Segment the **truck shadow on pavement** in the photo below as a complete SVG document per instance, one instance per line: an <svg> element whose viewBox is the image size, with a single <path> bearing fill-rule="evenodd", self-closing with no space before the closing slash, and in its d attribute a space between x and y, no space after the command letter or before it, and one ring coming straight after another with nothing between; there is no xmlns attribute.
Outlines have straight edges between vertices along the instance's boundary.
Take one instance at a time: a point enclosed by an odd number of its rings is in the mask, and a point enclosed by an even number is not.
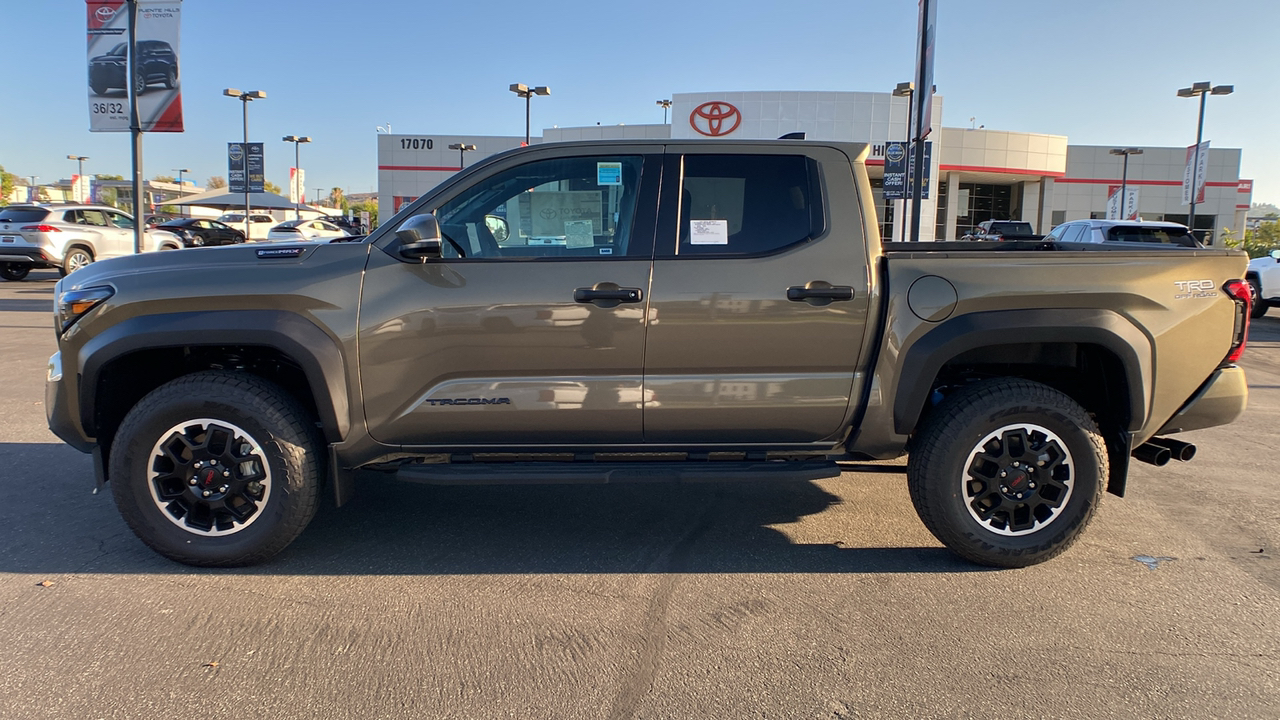
<svg viewBox="0 0 1280 720"><path fill-rule="evenodd" d="M276 558L253 568L206 570L176 564L153 553L134 537L117 513L109 491L92 496L92 472L88 457L62 445L0 443L0 571L19 573L117 573L287 575L432 575L642 573L944 573L985 571L936 546L909 546L929 536L912 516L902 477L888 474L830 481L841 484L882 479L859 494L858 508L842 509L843 500L813 482L784 482L503 487L436 487L402 483L375 473L362 473L355 501L338 510L328 498L304 534ZM834 519L814 516L832 512L850 515Z"/></svg>

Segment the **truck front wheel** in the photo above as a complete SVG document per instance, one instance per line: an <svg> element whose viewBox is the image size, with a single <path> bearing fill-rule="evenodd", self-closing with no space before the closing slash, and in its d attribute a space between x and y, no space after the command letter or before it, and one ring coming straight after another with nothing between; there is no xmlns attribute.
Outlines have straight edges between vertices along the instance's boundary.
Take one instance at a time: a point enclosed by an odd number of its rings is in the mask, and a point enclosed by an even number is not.
<svg viewBox="0 0 1280 720"><path fill-rule="evenodd" d="M978 564L1010 568L1038 564L1063 552L1075 541L1091 519L1099 503L1107 467L1105 446L1094 420L1072 398L1043 384L1018 379L980 381L953 394L936 407L913 443L908 465L908 485L912 501L926 527L949 549Z"/></svg>
<svg viewBox="0 0 1280 720"><path fill-rule="evenodd" d="M179 562L200 566L242 566L264 561L282 550L302 532L317 510L320 472L316 432L302 407L276 385L254 376L212 370L184 376L159 387L143 398L127 415L113 441L110 459L110 482L117 505L132 531L156 552Z"/></svg>

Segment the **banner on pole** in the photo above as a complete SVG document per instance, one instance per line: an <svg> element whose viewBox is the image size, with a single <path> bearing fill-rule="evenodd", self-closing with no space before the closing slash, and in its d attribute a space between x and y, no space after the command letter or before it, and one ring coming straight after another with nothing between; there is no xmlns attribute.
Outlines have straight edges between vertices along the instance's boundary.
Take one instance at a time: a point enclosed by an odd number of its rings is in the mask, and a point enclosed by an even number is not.
<svg viewBox="0 0 1280 720"><path fill-rule="evenodd" d="M264 191L263 143L228 143L228 191L234 193L259 193Z"/></svg>
<svg viewBox="0 0 1280 720"><path fill-rule="evenodd" d="M138 98L138 120L143 132L182 132L182 90L179 86L178 31L182 8L181 0L162 2L139 1L138 7L137 45L131 62L129 55L129 5L123 0L86 0L85 5L88 11L89 127L90 132L129 132L129 66L138 68L134 83Z"/></svg>
<svg viewBox="0 0 1280 720"><path fill-rule="evenodd" d="M289 198L291 202L298 203L305 202L305 170L298 168L290 168L290 181Z"/></svg>
<svg viewBox="0 0 1280 720"><path fill-rule="evenodd" d="M903 142L885 142L885 158L883 184L883 198L890 200L904 199L906 195L906 184L908 144Z"/></svg>
<svg viewBox="0 0 1280 720"><path fill-rule="evenodd" d="M1194 203L1204 203L1210 141L1200 142L1200 147L1198 168L1194 170L1196 188L1195 193L1196 197ZM1191 190L1193 167L1196 163L1196 145L1187 147L1187 152L1182 189L1182 205L1188 205L1192 202L1191 197Z"/></svg>
<svg viewBox="0 0 1280 720"><path fill-rule="evenodd" d="M1125 186L1124 210L1122 214L1120 198L1121 185L1109 185L1108 190L1108 195L1106 219L1111 220L1139 220L1138 206L1139 196L1139 187L1131 185Z"/></svg>

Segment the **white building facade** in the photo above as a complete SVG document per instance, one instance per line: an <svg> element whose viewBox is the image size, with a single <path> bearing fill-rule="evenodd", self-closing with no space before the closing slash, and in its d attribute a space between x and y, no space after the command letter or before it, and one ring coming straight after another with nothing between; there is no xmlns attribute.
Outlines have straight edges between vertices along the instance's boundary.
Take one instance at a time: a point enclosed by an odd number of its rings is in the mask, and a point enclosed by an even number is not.
<svg viewBox="0 0 1280 720"><path fill-rule="evenodd" d="M1123 157L1110 154L1110 146L1070 146L1066 136L943 126L943 97L933 96L929 197L921 203L921 241L958 239L983 220L1027 220L1041 235L1065 221L1106 217L1108 195L1122 184ZM670 124L549 128L531 142L652 138L772 139L803 132L808 140L867 142L873 147L867 162L883 239L904 239L904 201L885 201L882 188L885 144L907 138L909 99L888 93L848 92L754 91L673 94ZM418 134L378 136L379 216L385 219L460 170L490 155L521 146L523 137ZM1181 203L1186 148L1150 148L1130 157L1125 184L1136 190L1138 214L1144 219L1187 223L1188 207ZM1240 149L1210 149L1204 202L1197 205L1195 227L1212 241L1225 227L1242 235L1251 198L1252 181L1239 179ZM448 145L475 145L477 150L463 153Z"/></svg>

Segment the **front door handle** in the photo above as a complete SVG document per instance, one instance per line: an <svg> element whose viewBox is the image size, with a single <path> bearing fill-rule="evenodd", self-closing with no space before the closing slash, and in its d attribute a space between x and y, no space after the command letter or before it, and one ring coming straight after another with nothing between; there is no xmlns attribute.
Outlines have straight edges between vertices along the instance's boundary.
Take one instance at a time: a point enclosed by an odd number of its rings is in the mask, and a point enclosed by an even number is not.
<svg viewBox="0 0 1280 720"><path fill-rule="evenodd" d="M854 296L854 289L849 286L835 286L823 281L813 281L803 286L792 286L787 289L787 298L792 301L809 302L813 304L828 304L833 301L845 301L852 300Z"/></svg>
<svg viewBox="0 0 1280 720"><path fill-rule="evenodd" d="M621 287L614 283L606 282L601 282L592 287L579 287L574 290L574 301L580 303L593 303L600 307L609 308L624 303L637 303L643 300L643 292L642 288L627 287Z"/></svg>

